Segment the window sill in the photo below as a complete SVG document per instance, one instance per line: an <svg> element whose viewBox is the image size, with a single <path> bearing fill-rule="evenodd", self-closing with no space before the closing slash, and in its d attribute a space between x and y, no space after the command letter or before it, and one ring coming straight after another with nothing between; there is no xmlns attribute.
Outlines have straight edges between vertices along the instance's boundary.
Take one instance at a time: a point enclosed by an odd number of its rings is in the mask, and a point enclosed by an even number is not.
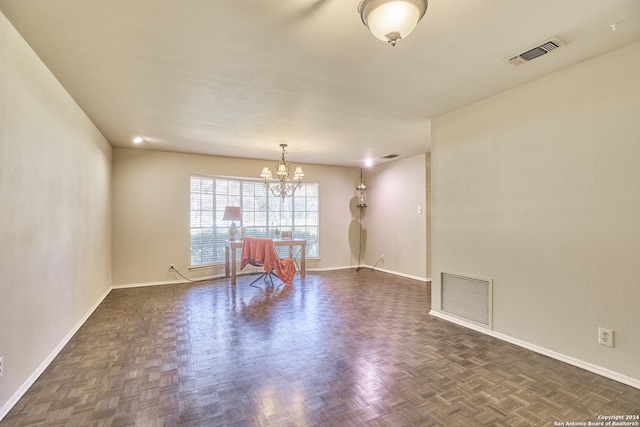
<svg viewBox="0 0 640 427"><path fill-rule="evenodd" d="M216 263L204 265L195 266L191 266L187 269L190 271L194 271L206 269L210 269L219 267L223 267L225 266L225 262L219 262L221 263ZM322 258L318 257L308 257L307 256L306 261L318 261ZM296 259L296 261L300 259L299 255Z"/></svg>

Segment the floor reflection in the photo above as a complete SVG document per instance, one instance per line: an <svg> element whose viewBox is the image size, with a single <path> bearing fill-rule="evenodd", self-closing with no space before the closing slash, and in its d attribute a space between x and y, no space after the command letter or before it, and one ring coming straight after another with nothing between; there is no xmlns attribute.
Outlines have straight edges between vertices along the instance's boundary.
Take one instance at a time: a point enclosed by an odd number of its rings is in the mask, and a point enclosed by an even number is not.
<svg viewBox="0 0 640 427"><path fill-rule="evenodd" d="M292 294L293 284L283 284L280 286L266 286L255 294L248 303L241 302L241 313L248 319L256 321L264 321L272 312L275 304L283 301Z"/></svg>

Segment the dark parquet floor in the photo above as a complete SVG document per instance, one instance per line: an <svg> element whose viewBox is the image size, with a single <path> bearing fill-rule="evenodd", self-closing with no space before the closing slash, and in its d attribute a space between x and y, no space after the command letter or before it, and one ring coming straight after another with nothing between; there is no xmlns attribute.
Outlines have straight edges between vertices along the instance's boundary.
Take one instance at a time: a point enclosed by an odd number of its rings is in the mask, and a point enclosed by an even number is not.
<svg viewBox="0 0 640 427"><path fill-rule="evenodd" d="M598 422L600 415L640 415L640 391L493 338L429 316L429 284L366 269L310 273L304 280L297 277L293 286L269 291L248 286L252 276L239 277L236 287L223 280L190 284L113 290L105 300L2 422L0 426L439 426L553 426L562 423Z"/></svg>

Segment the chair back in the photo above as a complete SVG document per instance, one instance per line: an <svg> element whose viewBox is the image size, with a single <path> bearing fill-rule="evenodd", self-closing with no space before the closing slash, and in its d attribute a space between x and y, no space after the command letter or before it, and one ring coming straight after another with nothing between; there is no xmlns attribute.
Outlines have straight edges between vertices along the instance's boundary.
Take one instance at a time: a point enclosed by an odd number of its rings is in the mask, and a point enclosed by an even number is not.
<svg viewBox="0 0 640 427"><path fill-rule="evenodd" d="M279 278L284 282L288 284L292 283L295 273L295 266L293 258L288 258L281 260L278 255L273 239L254 238L252 237L245 237L243 243L241 265L242 270L247 264L261 266L268 272L274 270Z"/></svg>

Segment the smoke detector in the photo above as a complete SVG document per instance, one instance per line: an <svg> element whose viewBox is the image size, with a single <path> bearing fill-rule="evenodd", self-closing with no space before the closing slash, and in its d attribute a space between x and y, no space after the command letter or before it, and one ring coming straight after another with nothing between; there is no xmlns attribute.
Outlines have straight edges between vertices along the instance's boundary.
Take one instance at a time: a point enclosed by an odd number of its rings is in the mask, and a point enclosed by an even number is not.
<svg viewBox="0 0 640 427"><path fill-rule="evenodd" d="M519 65L523 63L528 62L532 60L548 53L559 48L560 47L566 44L556 38L551 38L523 52L509 57L504 60L513 65Z"/></svg>

